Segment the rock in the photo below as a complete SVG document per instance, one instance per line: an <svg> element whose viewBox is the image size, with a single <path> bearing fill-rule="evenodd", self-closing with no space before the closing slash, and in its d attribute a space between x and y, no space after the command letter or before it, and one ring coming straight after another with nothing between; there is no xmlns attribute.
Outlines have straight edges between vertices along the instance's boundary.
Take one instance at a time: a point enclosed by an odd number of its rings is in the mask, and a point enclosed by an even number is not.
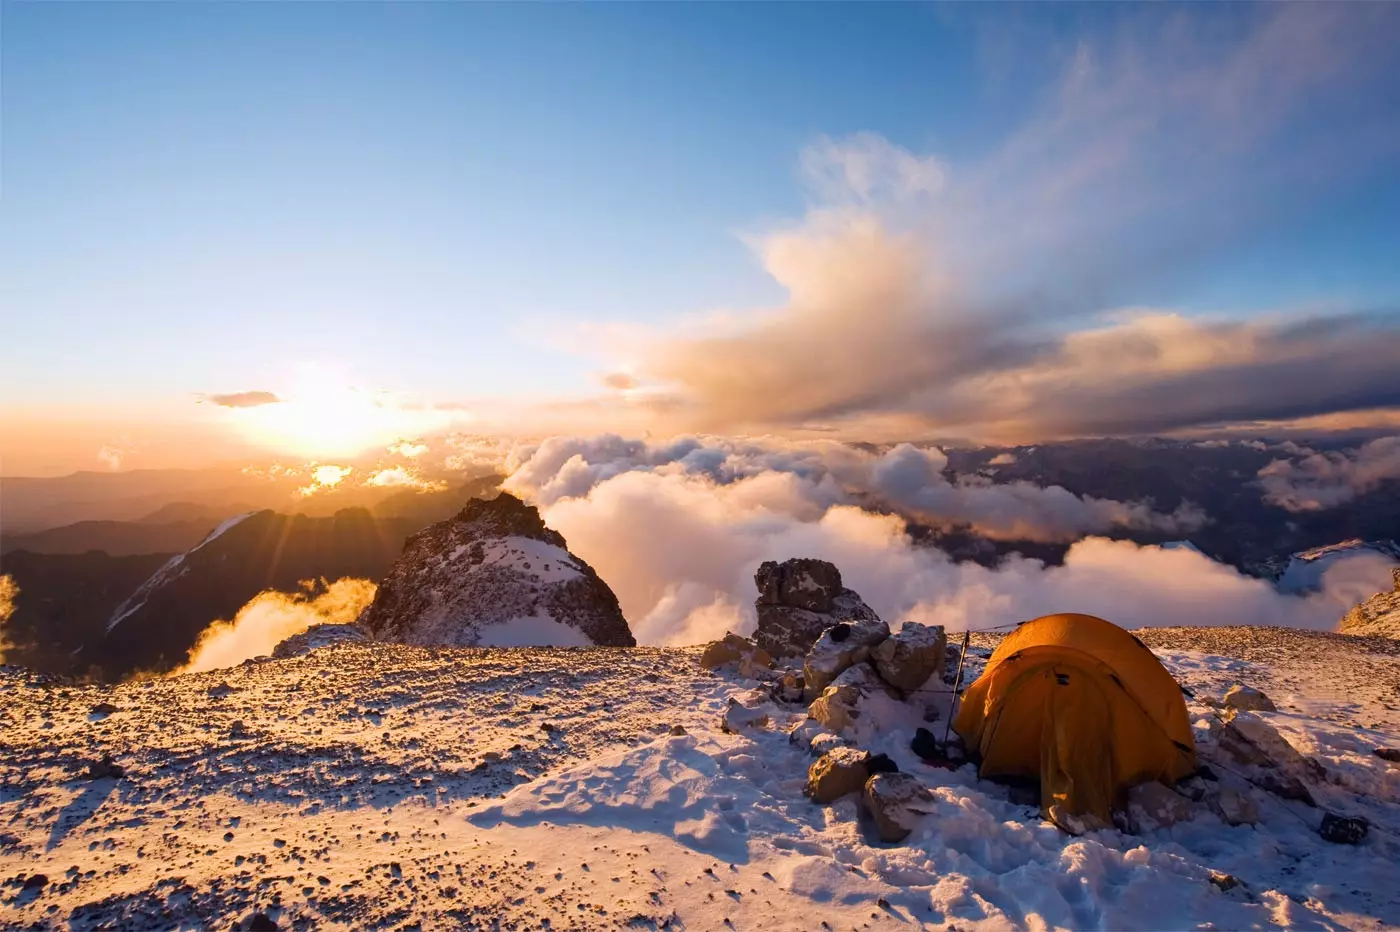
<svg viewBox="0 0 1400 932"><path fill-rule="evenodd" d="M911 750L923 760L935 760L941 757L937 741L934 735L927 729L919 726L911 743Z"/></svg>
<svg viewBox="0 0 1400 932"><path fill-rule="evenodd" d="M757 675L760 670L767 670L773 667L773 659L768 653L748 639L731 632L726 634L724 638L708 644L701 655L700 664L702 668L709 670L731 665L735 667L740 675L751 678Z"/></svg>
<svg viewBox="0 0 1400 932"><path fill-rule="evenodd" d="M108 702L103 702L94 706L90 709L91 714L98 715L107 716L119 711L119 708L113 704Z"/></svg>
<svg viewBox="0 0 1400 932"><path fill-rule="evenodd" d="M844 670L809 706L809 717L816 720L829 730L851 738L866 712L863 708L868 700L879 695L889 696L888 688L868 664L861 664Z"/></svg>
<svg viewBox="0 0 1400 932"><path fill-rule="evenodd" d="M1217 747L1246 771L1245 776L1256 784L1285 798L1300 800L1312 805L1317 805L1305 782L1319 782L1325 779L1326 773L1318 762L1299 754L1276 729L1252 712L1239 712L1217 732Z"/></svg>
<svg viewBox="0 0 1400 932"><path fill-rule="evenodd" d="M789 731L789 743L811 751L815 739L819 736L832 734L819 722L809 717L799 723Z"/></svg>
<svg viewBox="0 0 1400 932"><path fill-rule="evenodd" d="M22 890L31 890L40 889L44 887L50 882L46 874L38 873L26 876L21 887Z"/></svg>
<svg viewBox="0 0 1400 932"><path fill-rule="evenodd" d="M1239 879L1230 874L1218 871L1212 870L1209 877L1210 882L1223 892L1227 892L1243 885Z"/></svg>
<svg viewBox="0 0 1400 932"><path fill-rule="evenodd" d="M803 701L805 693L804 687L805 681L802 675L791 673L784 673L774 686L774 697L780 701L788 703L797 703Z"/></svg>
<svg viewBox="0 0 1400 932"><path fill-rule="evenodd" d="M235 720L230 727L229 738L232 740L243 740L249 737L245 724L242 720Z"/></svg>
<svg viewBox="0 0 1400 932"><path fill-rule="evenodd" d="M105 753L101 759L89 763L86 770L81 774L82 779L93 780L110 778L119 779L124 776L124 767L115 763L110 753Z"/></svg>
<svg viewBox="0 0 1400 932"><path fill-rule="evenodd" d="M1363 818L1351 818L1343 817L1330 813L1325 813L1319 829L1319 834L1323 839L1333 843L1355 845L1365 839L1369 831L1369 823Z"/></svg>
<svg viewBox="0 0 1400 932"><path fill-rule="evenodd" d="M921 688L931 677L942 677L946 655L947 641L944 626L930 626L906 621L899 631L874 646L871 651L871 660L880 676L889 684L906 693Z"/></svg>
<svg viewBox="0 0 1400 932"><path fill-rule="evenodd" d="M1179 822L1191 819L1196 814L1191 801L1164 784L1156 781L1150 781L1133 786L1128 792L1127 811L1130 823L1134 831L1139 833L1160 828L1168 828Z"/></svg>
<svg viewBox="0 0 1400 932"><path fill-rule="evenodd" d="M1379 636L1395 638L1400 637L1400 566L1392 569L1392 591L1375 594L1354 607L1344 615L1339 624L1338 631L1345 634Z"/></svg>
<svg viewBox="0 0 1400 932"><path fill-rule="evenodd" d="M636 646L614 593L588 564L568 551L564 537L545 525L537 509L504 492L493 500L472 499L454 518L434 524L412 536L357 623L378 640L420 645L475 646Z"/></svg>
<svg viewBox="0 0 1400 932"><path fill-rule="evenodd" d="M809 767L804 795L818 803L830 803L844 795L862 790L870 774L867 764L870 758L868 753L853 748L841 747L825 753Z"/></svg>
<svg viewBox="0 0 1400 932"><path fill-rule="evenodd" d="M1242 684L1235 684L1225 694L1220 705L1224 707L1241 711L1257 711L1272 712L1277 711L1276 707L1266 694L1252 687Z"/></svg>
<svg viewBox="0 0 1400 932"><path fill-rule="evenodd" d="M758 621L754 640L774 657L804 656L824 630L840 622L879 621L878 615L853 591L843 587L839 570L829 562L813 559L792 559L779 563L770 561L762 564L754 576L759 593L755 603Z"/></svg>
<svg viewBox="0 0 1400 932"><path fill-rule="evenodd" d="M320 624L311 626L307 630L283 640L273 648L272 658L281 659L304 655L314 650L342 643L365 643L371 640L368 633L357 624Z"/></svg>
<svg viewBox="0 0 1400 932"><path fill-rule="evenodd" d="M222 682L211 687L207 691L207 695L211 698L223 698L237 691L226 682Z"/></svg>
<svg viewBox="0 0 1400 932"><path fill-rule="evenodd" d="M250 919L247 926L248 932L276 932L279 928L276 922L263 912L257 912Z"/></svg>
<svg viewBox="0 0 1400 932"><path fill-rule="evenodd" d="M686 736L688 733L684 726L679 724L675 724L670 727L668 734L672 736Z"/></svg>
<svg viewBox="0 0 1400 932"><path fill-rule="evenodd" d="M847 740L840 735L822 729L810 739L809 750L814 756L819 756L835 748L847 746Z"/></svg>
<svg viewBox="0 0 1400 932"><path fill-rule="evenodd" d="M1222 787L1218 795L1211 800L1212 807L1225 822L1230 825L1257 824L1261 818L1258 805L1253 798L1227 787Z"/></svg>
<svg viewBox="0 0 1400 932"><path fill-rule="evenodd" d="M894 773L899 772L899 768L895 761L886 754L871 754L867 761L867 769L870 774L883 773Z"/></svg>
<svg viewBox="0 0 1400 932"><path fill-rule="evenodd" d="M766 727L769 721L768 713L762 709L746 705L732 698L721 722L721 730L727 733L737 734L746 729Z"/></svg>
<svg viewBox="0 0 1400 932"><path fill-rule="evenodd" d="M933 809L933 795L915 775L899 772L874 774L865 782L864 797L867 806L874 818L880 839L886 842L899 842L908 837L917 825L919 818Z"/></svg>
<svg viewBox="0 0 1400 932"><path fill-rule="evenodd" d="M1374 751L1375 756L1392 763L1400 763L1400 749L1390 748L1379 748Z"/></svg>
<svg viewBox="0 0 1400 932"><path fill-rule="evenodd" d="M863 663L870 657L871 649L889 638L889 627L879 620L865 620L856 622L836 624L822 633L806 656L803 669L804 692L809 702L816 697L843 672L854 665Z"/></svg>

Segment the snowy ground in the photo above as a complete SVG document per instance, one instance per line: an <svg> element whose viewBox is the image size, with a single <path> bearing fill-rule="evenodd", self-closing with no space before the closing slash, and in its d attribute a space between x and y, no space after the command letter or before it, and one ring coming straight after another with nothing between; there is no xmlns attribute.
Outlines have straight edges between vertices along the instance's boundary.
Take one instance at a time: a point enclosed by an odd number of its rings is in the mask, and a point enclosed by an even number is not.
<svg viewBox="0 0 1400 932"><path fill-rule="evenodd" d="M1111 831L1074 839L1040 821L1036 808L971 772L930 768L913 757L902 729L883 734L876 745L935 789L936 809L903 845L880 844L850 798L823 808L800 794L810 757L783 734L802 709L772 705L770 726L735 736L718 729L727 701L755 684L701 672L693 650L439 650L343 644L296 658L110 688L62 686L7 668L0 676L0 927L229 928L262 912L282 927L802 929L993 928L1379 927L1400 925L1400 767L1373 756L1373 747L1400 745L1400 650L1362 640L1255 630L1177 629L1143 634L1197 697L1191 708L1203 735L1212 710L1201 701L1240 679L1272 693L1282 711L1265 717L1330 773L1316 795L1331 810L1371 818L1371 836L1359 847L1332 845L1316 836L1319 812L1254 791L1264 816L1259 827L1226 827L1210 813L1139 837ZM106 750L128 771L125 779L78 780L78 770ZM1244 885L1224 893L1209 881L1212 870L1234 874Z"/></svg>

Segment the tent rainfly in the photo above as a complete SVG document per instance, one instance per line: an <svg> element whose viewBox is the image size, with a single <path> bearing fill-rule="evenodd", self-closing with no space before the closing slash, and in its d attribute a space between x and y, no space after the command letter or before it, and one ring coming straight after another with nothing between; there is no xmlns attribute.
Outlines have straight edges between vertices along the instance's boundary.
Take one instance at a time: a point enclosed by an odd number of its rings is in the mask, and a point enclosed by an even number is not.
<svg viewBox="0 0 1400 932"><path fill-rule="evenodd" d="M1111 825L1111 808L1123 806L1128 788L1151 780L1172 784L1197 770L1194 742L1181 687L1145 645L1129 632L1103 619L1083 614L1055 614L1026 622L1005 638L992 655L983 673L967 690L953 724L985 778L1038 779L1043 814L1072 833Z"/></svg>

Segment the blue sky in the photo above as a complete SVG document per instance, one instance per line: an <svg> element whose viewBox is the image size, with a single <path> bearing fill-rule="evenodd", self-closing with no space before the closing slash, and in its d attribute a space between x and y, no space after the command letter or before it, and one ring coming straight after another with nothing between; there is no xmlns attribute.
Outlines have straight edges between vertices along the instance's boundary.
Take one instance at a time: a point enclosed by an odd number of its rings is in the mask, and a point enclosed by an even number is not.
<svg viewBox="0 0 1400 932"><path fill-rule="evenodd" d="M1064 93L1065 75L1088 47L1111 66L1125 45L1156 66L1186 69L1247 44L1272 14L1261 7L982 6L790 4L398 4L6 3L0 13L3 211L0 215L0 298L6 319L0 357L0 405L38 412L48 406L106 411L188 403L195 393L279 387L298 363L318 359L368 384L442 401L490 396L585 397L611 362L572 350L578 325L616 323L663 329L693 314L781 307L787 297L744 236L802 220L814 197L801 178L801 153L817 140L869 133L966 176L988 162ZM1298 108L1209 165L1201 198L1159 224L1117 218L1067 236L1063 249L1026 248L1003 279L1066 315L1134 305L1243 317L1260 310L1390 311L1400 290L1400 161L1392 157L1396 66L1351 54L1334 97L1298 92ZM1129 154L1143 164L1102 193L1179 183L1149 144ZM1259 171L1330 138L1338 149L1280 172ZM1069 273L1111 252L1113 269ZM1340 26L1338 42L1371 31Z"/></svg>

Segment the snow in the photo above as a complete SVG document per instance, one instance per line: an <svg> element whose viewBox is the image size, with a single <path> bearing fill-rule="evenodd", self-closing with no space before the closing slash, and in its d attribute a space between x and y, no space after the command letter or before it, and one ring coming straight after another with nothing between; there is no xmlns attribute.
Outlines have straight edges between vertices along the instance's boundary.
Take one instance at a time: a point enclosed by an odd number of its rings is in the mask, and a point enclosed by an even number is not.
<svg viewBox="0 0 1400 932"><path fill-rule="evenodd" d="M593 642L578 628L555 620L548 616L537 615L517 618L479 628L477 645L483 647L522 647L537 646L578 647L593 646Z"/></svg>
<svg viewBox="0 0 1400 932"><path fill-rule="evenodd" d="M695 650L424 649L384 644L341 644L293 658L110 688L49 684L10 668L0 675L0 904L10 925L228 927L264 909L283 927L437 927L762 929L871 928L1374 928L1400 925L1400 767L1375 757L1373 748L1400 744L1393 689L1400 680L1400 650L1385 654L1366 639L1255 629L1173 629L1146 637L1195 697L1189 707L1206 755L1214 711L1204 700L1241 681L1268 691L1281 711L1258 715L1327 769L1330 780L1313 788L1327 810L1370 819L1372 834L1356 847L1326 843L1314 831L1321 812L1219 776L1258 802L1261 824L1231 827L1209 812L1138 835L1108 830L1077 838L1063 834L1004 786L978 780L972 766L947 771L923 764L908 751L914 720L870 734L867 750L886 752L931 789L934 800L905 843L881 844L853 796L822 807L801 795L811 757L784 733L804 718L803 708L763 701L754 681L700 671ZM731 699L761 704L770 724L728 735L718 725ZM73 771L106 750L128 769L131 780L77 782ZM978 638L966 674L975 675L993 641ZM1231 874L1244 884L1226 893L1211 882L1212 871ZM1210 651L1233 637L1245 646L1235 658ZM23 876L44 873L48 885L25 891ZM1351 692L1349 708L1325 698ZM99 701L118 711L95 716Z"/></svg>
<svg viewBox="0 0 1400 932"><path fill-rule="evenodd" d="M1292 555L1286 567L1276 583L1278 590L1286 594L1304 594L1322 589L1324 574L1336 564L1359 558L1394 562L1400 559L1400 552L1393 543L1386 541L1364 542L1360 540L1352 540L1316 548Z"/></svg>
<svg viewBox="0 0 1400 932"><path fill-rule="evenodd" d="M485 557L481 565L513 569L536 578L542 585L566 581L580 576L581 572L567 550L537 539L519 536L506 536L486 543L483 547ZM455 561L470 548L466 545L459 545L450 553L449 561Z"/></svg>
<svg viewBox="0 0 1400 932"><path fill-rule="evenodd" d="M162 566L117 607L105 630L109 633L123 621L141 609L153 593L189 570L184 564L186 557L198 551L255 513L250 512L226 519L222 522L193 548L185 553L174 556Z"/></svg>

